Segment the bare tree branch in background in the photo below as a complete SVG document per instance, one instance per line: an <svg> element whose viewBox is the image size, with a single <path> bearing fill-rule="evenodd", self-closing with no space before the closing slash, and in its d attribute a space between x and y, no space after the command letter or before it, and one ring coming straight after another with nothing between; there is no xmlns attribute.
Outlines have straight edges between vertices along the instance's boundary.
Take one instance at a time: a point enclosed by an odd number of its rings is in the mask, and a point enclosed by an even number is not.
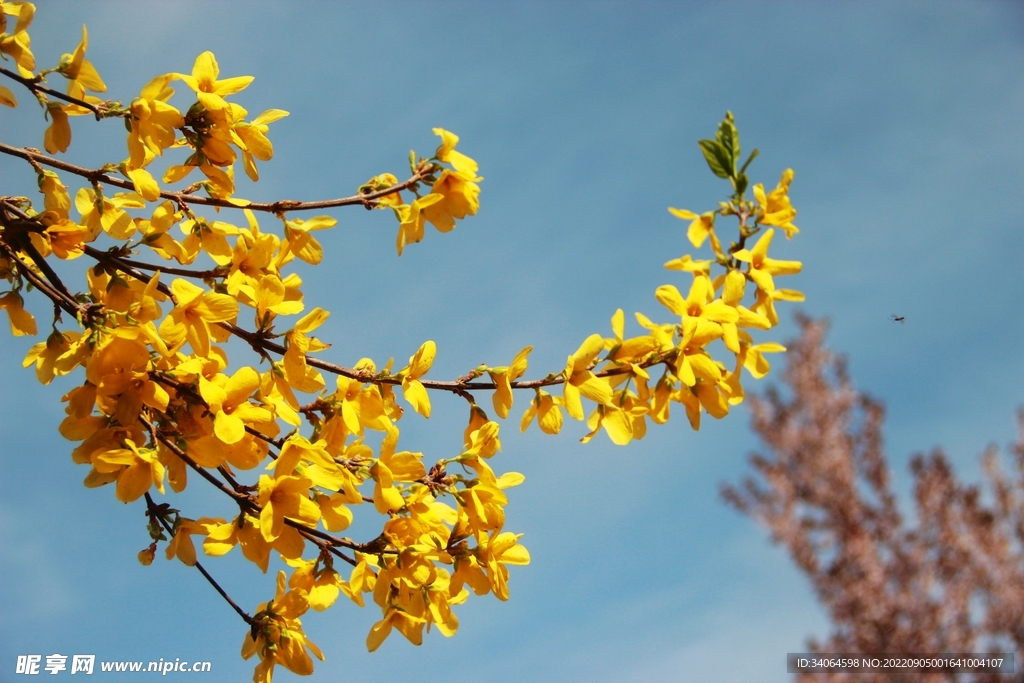
<svg viewBox="0 0 1024 683"><path fill-rule="evenodd" d="M828 323L800 316L801 337L790 345L784 381L791 395L786 398L773 386L764 398L750 397L754 428L770 455L751 455L754 474L739 487L724 485L721 493L730 504L764 524L810 580L834 627L826 641L809 640L811 653L899 654L1016 652L1017 674L979 674L863 673L801 674L796 680L817 683L919 681L1024 681L1021 671L1024 638L1024 412L1018 415L1022 432L1011 451L1013 472L1004 473L994 447L983 455L988 491L958 481L941 449L913 458L915 520L904 519L893 493L882 438L884 406L852 386L843 361L823 345Z"/></svg>

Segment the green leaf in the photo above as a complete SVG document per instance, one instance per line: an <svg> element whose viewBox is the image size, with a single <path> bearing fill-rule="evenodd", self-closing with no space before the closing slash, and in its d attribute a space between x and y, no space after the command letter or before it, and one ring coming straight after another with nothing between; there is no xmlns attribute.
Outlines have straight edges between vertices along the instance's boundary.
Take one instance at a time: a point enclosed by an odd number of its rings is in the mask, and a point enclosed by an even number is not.
<svg viewBox="0 0 1024 683"><path fill-rule="evenodd" d="M717 176L721 178L730 178L732 167L731 161L726 150L721 143L716 140L704 139L699 140L699 145L712 172Z"/></svg>
<svg viewBox="0 0 1024 683"><path fill-rule="evenodd" d="M750 163L759 155L759 151L756 147L741 168L740 171L741 174L745 172Z"/></svg>
<svg viewBox="0 0 1024 683"><path fill-rule="evenodd" d="M741 173L734 178L733 182L735 190L738 195L743 195L748 186L748 178L745 174Z"/></svg>
<svg viewBox="0 0 1024 683"><path fill-rule="evenodd" d="M730 161L728 168L734 172L729 175L734 175L735 167L741 153L739 135L738 131L734 124L732 113L727 111L726 116L720 124L715 137L725 150Z"/></svg>

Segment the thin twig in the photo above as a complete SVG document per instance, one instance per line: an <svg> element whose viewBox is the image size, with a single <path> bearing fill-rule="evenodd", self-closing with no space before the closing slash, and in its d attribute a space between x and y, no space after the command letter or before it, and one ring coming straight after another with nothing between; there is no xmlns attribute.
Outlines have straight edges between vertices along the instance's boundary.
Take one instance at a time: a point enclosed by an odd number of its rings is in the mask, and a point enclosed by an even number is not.
<svg viewBox="0 0 1024 683"><path fill-rule="evenodd" d="M211 278L222 277L225 273L219 268L204 270L195 270L183 268L171 267L160 264L156 265L122 257L118 257L122 263L141 270L158 271L165 274L187 277L204 280ZM88 245L84 245L88 253L89 250L98 251Z"/></svg>
<svg viewBox="0 0 1024 683"><path fill-rule="evenodd" d="M236 501L240 507L246 508L258 516L262 511L262 507L235 482L238 489L234 489L215 477L205 468L200 465L172 441L158 431L157 434L159 441L215 487ZM303 533L323 540L335 546L344 547L354 550L362 551L366 548L366 544L360 544L350 540L341 539L302 524L286 517L284 523ZM150 423L140 415L139 420L147 429L151 428Z"/></svg>
<svg viewBox="0 0 1024 683"><path fill-rule="evenodd" d="M174 388L176 392L186 393L195 401L209 410L209 406L200 394L196 393L190 386L157 372L150 372L150 379L164 385ZM284 440L273 438L262 433L249 425L245 425L246 432L280 449L284 444ZM277 459L277 455L270 451L271 458Z"/></svg>
<svg viewBox="0 0 1024 683"><path fill-rule="evenodd" d="M214 588L242 618L246 623L251 625L253 621L252 617L239 606L226 592L201 564L197 559L194 565ZM151 518L157 519L167 532L173 537L173 532L172 527L160 512L157 506L148 492L146 492L145 497L149 514Z"/></svg>
<svg viewBox="0 0 1024 683"><path fill-rule="evenodd" d="M402 382L401 378L393 376L382 377L339 365L310 356L306 356L307 364L330 373L367 383L398 385ZM466 381L462 378L456 380L419 380L425 388L453 393L462 396L472 403L472 397L467 393L474 391L492 391L497 389L497 384L487 381ZM216 324L246 342L262 355L270 352L283 356L287 350L284 346L269 340L257 333L246 330L231 323L222 322ZM153 278L137 270L139 264L131 264L121 256L85 245L85 253L98 261L109 264L136 279L147 283ZM510 383L510 388L519 390L536 389L563 384L566 378L561 374L552 374L542 378L531 380L518 380ZM673 361L678 352L673 351L638 364L644 368ZM630 373L631 368L627 366L607 368L594 374L600 378ZM172 290L164 283L160 283L157 289L177 303ZM154 270L158 270L157 266L149 266Z"/></svg>
<svg viewBox="0 0 1024 683"><path fill-rule="evenodd" d="M52 268L46 261L27 237L22 240L22 244L18 245L31 259L44 275L52 286L70 301L74 301L74 297L63 282Z"/></svg>
<svg viewBox="0 0 1024 683"><path fill-rule="evenodd" d="M54 304L73 316L77 316L86 311L78 303L52 288L45 279L41 278L19 258L16 252L7 244L0 240L0 247L6 254L9 260L14 263L19 272L37 289L49 298Z"/></svg>
<svg viewBox="0 0 1024 683"><path fill-rule="evenodd" d="M0 247L6 252L9 260L13 262L18 270L33 286L44 294L55 304L72 316L76 316L82 310L77 304L68 300L60 293L50 287L46 281L38 277L13 251L8 245L0 243Z"/></svg>
<svg viewBox="0 0 1024 683"><path fill-rule="evenodd" d="M4 68L0 67L0 74L20 83L37 95L41 92L64 101L84 108L93 112L98 120L109 117L131 118L131 114L127 111L113 111L106 102L99 106L63 93L47 86L41 85L41 77L27 78Z"/></svg>
<svg viewBox="0 0 1024 683"><path fill-rule="evenodd" d="M366 383L398 385L402 382L401 378L393 376L384 377L342 366L307 355L306 364L330 373ZM460 380L435 380L419 379L425 388L453 393L466 397L466 392L497 390L497 384L489 381L466 381ZM246 342L258 352L270 352L283 356L287 350L284 346L231 323L223 322L216 324ZM110 263L126 274L147 283L151 278L124 263L123 259L109 252L103 252L87 246L86 253L96 259ZM562 384L566 381L562 374L531 380L519 380L509 383L512 389L536 389ZM663 355L638 364L644 368L673 361L678 352L671 351ZM608 368L593 374L599 377L614 376L631 372L630 366ZM173 297L171 289L161 282L157 289Z"/></svg>
<svg viewBox="0 0 1024 683"><path fill-rule="evenodd" d="M233 499L241 505L248 505L253 504L249 496L234 490L211 474L206 468L199 465L184 451L164 435L156 431L157 435L160 442L216 488ZM139 420L147 429L152 429L151 423L140 415Z"/></svg>
<svg viewBox="0 0 1024 683"><path fill-rule="evenodd" d="M179 203L239 209L247 208L251 210L279 214L289 211L304 211L356 205L372 208L377 204L376 200L406 189L426 179L434 168L431 164L425 164L412 176L403 182L378 191L359 194L349 197L305 202L296 200L283 200L267 203L256 202L245 204L234 203L244 200L230 200L166 191L161 191L159 196ZM53 158L27 148L20 148L0 143L0 152L26 160L48 166L80 176L93 182L97 182L132 191L136 188L133 182L113 176L102 170L88 169Z"/></svg>

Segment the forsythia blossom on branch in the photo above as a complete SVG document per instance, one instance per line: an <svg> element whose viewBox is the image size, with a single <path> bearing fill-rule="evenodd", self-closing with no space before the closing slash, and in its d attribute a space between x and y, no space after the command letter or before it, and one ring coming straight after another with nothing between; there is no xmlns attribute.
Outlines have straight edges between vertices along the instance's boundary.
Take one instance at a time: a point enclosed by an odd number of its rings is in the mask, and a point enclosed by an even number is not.
<svg viewBox="0 0 1024 683"><path fill-rule="evenodd" d="M332 216L300 217L299 212L345 206L392 209L398 221L397 252L422 240L427 222L443 233L480 209L478 164L458 148L459 136L437 127L440 144L429 159L411 153L409 179L382 172L348 197L315 202L256 203L236 196L235 165L240 158L247 177L258 181L257 162L273 158L269 125L289 114L274 108L253 117L232 99L253 83L252 76L223 77L213 52L199 54L189 72L154 76L127 106L95 97L107 88L87 56L88 32L57 67L36 72L27 31L35 12L28 2L1 2L0 56L17 64L17 72L2 72L37 97L49 124L42 136L48 153L67 152L72 139L69 115L121 118L127 128L126 157L94 171L0 143L0 152L26 160L38 179L41 205L26 197L0 196L0 301L15 336L37 334L37 322L25 306L29 293L53 304L52 331L23 359L44 385L82 368L82 384L66 389L60 434L74 442L73 462L87 466L86 487L112 486L120 502L145 501L151 543L138 556L148 566L163 541L167 557L201 568L193 535L211 559L236 548L265 574L274 552L288 569L278 572L275 596L249 615L202 569L249 627L241 655L258 657L254 681L270 681L276 665L307 675L322 653L305 634L300 616L328 608L342 595L363 607L367 594L382 612L365 641L372 652L395 630L416 645L431 628L452 637L460 626L454 609L474 594L509 599L510 567L531 562L521 535L504 528L509 491L525 481L520 473L494 471L500 429L473 397L487 391L497 419L510 416L516 391L532 392L518 423L523 431L535 420L543 433L558 434L570 419L586 422L585 443L602 429L616 445L643 438L649 425L668 422L672 403L681 405L695 430L704 411L718 419L743 400L742 372L761 378L770 369L763 354L784 350L777 343L755 343L754 333L776 325L775 301L802 301L801 293L777 287L776 278L800 272L801 263L768 257L775 226L793 237L790 169L770 194L758 184L748 200L746 168L756 151L740 166L739 136L730 113L701 148L713 172L731 181L734 193L715 210L699 214L675 208L695 249L710 243L710 261L686 254L665 264L684 281L658 287L654 297L669 311L663 323L636 313L640 334L627 337L624 312L614 312L610 336L590 334L559 368L538 379L525 379L531 346L524 347L507 365L481 365L454 381L429 377L438 349L426 340L400 370L364 357L348 368L321 358L330 345L315 335L331 313L306 301L298 264L318 265L328 256L316 233L336 226ZM461 450L439 460L398 447L404 403L425 419L431 416L432 393L460 396L470 404ZM239 507L234 518L188 517L155 497L183 491L192 480L213 485ZM362 542L340 535L357 515L380 515L380 533ZM82 285L63 282L50 263L75 260L86 265ZM224 343L235 336L258 356L252 365L229 357ZM721 217L738 219L739 237L726 249L718 233ZM66 95L45 85L56 74L67 80ZM18 106L13 91L0 86L0 105ZM259 223L258 212L280 223L277 231ZM161 175L150 170L164 156L168 165ZM203 206L236 211L204 215ZM183 81L185 100L171 85Z"/></svg>

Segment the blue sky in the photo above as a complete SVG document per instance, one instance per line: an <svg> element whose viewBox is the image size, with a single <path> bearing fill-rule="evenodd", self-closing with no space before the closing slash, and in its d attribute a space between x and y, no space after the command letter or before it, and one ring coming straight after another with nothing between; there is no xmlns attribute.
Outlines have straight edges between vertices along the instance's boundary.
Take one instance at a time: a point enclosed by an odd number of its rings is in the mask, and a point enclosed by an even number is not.
<svg viewBox="0 0 1024 683"><path fill-rule="evenodd" d="M395 222L389 212L337 211L338 227L320 235L328 258L318 269L304 269L306 300L333 311L322 335L335 344L323 357L348 365L365 356L403 361L427 338L439 345L431 377L452 378L479 364L502 365L531 343L530 378L558 369L586 335L607 332L615 308L634 311L663 316L652 292L661 284L689 285L661 264L692 250L667 206L712 209L728 188L708 172L696 144L731 109L747 149L760 148L751 177L773 187L785 167L797 170L791 192L801 232L792 242L777 240L772 255L804 261L804 272L787 283L807 293L806 312L832 318L831 347L848 354L854 380L888 405L888 445L900 493L907 494L909 455L942 445L966 479L978 477L977 455L987 444L1011 441L1024 378L1021 261L1024 225L1018 209L1024 184L1024 16L1019 3L269 3L43 2L31 33L39 64L49 66L77 44L83 22L90 26L90 55L114 97L129 101L157 73L189 70L197 53L214 50L224 76L255 74L255 83L235 98L253 114L274 106L292 113L270 129L276 156L240 194L252 199L346 196L373 174L404 171L409 148L430 155L437 125L456 132L484 175L480 213L445 236L432 231L398 260L394 253ZM757 446L743 408L694 434L680 415L624 449L600 438L582 447L583 425L570 424L560 437L515 433L525 398L519 397L494 466L525 473L527 482L512 492L506 528L523 532L534 563L513 569L510 602L474 597L460 609L461 631L451 640L432 633L418 649L396 634L375 655L366 654L363 639L380 612L342 603L303 622L328 657L316 670L323 681L418 672L424 682L470 676L482 681L783 681L785 653L827 634L827 623L803 578L757 526L719 501L717 487L746 473L745 455ZM0 670L5 681L18 654L94 653L101 659L210 659L218 680L249 680L252 665L237 656L246 628L194 570L161 559L144 569L134 557L147 543L141 502L123 507L110 489L86 490L56 427L64 415L58 396L82 380L77 375L41 388L19 362L32 341L2 336L0 371ZM429 422L409 413L402 423L404 446L434 459L456 454L466 413L461 399L438 396ZM80 118L67 159L90 167L123 158L124 128ZM271 596L273 582L233 555L205 563L247 610ZM26 93L20 109L0 111L4 142L41 147L43 123ZM172 503L188 514L230 514L228 502L195 483ZM4 194L35 193L30 169L5 157L0 163ZM771 339L784 340L794 332L788 314Z"/></svg>

